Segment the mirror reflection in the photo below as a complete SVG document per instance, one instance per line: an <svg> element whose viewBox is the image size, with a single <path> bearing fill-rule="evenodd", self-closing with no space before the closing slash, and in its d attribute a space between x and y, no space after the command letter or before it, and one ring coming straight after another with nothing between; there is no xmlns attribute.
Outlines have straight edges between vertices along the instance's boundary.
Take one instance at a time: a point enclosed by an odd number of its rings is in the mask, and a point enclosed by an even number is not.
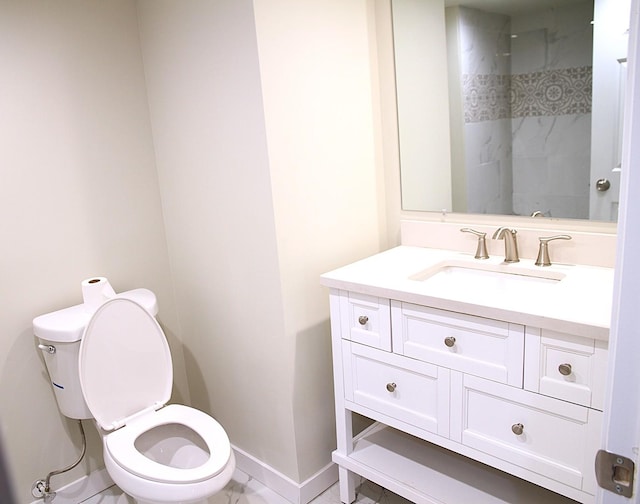
<svg viewBox="0 0 640 504"><path fill-rule="evenodd" d="M393 0L393 12L403 209L604 220L616 220L620 164L621 129L629 5L628 1L580 0ZM444 73L433 67L439 60L448 71ZM435 103L442 95L449 95L448 104Z"/></svg>

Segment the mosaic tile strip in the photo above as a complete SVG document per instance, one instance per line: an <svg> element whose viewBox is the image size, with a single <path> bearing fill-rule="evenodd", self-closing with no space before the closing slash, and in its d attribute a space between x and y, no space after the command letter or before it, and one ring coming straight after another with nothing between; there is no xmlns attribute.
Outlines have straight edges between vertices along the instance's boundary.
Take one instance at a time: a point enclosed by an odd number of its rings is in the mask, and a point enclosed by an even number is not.
<svg viewBox="0 0 640 504"><path fill-rule="evenodd" d="M465 123L469 123L501 119L507 118L511 117L510 106L510 75L475 75L463 74L464 120Z"/></svg>
<svg viewBox="0 0 640 504"><path fill-rule="evenodd" d="M511 109L512 117L539 116L549 116L587 113L591 113L592 97L592 66L580 67L515 75L511 76Z"/></svg>
<svg viewBox="0 0 640 504"><path fill-rule="evenodd" d="M469 123L517 117L538 116L550 116L585 113L591 113L592 95L592 66L571 68L513 75L463 75L462 83L464 100L464 122Z"/></svg>

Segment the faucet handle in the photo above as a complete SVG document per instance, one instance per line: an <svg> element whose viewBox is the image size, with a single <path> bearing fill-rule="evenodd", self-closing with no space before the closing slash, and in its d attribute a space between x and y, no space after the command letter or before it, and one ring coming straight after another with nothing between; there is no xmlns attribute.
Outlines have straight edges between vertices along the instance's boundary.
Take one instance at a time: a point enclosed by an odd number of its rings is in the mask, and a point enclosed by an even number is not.
<svg viewBox="0 0 640 504"><path fill-rule="evenodd" d="M489 257L486 246L486 233L477 231L473 229L469 228L461 228L460 231L470 233L476 235L478 238L476 252L474 257L477 259L488 259Z"/></svg>
<svg viewBox="0 0 640 504"><path fill-rule="evenodd" d="M550 266L551 264L548 249L548 242L554 240L562 239L563 240L570 240L573 238L568 235L554 235L556 236L544 237L539 237L540 244L539 245L539 250L535 265L540 266Z"/></svg>

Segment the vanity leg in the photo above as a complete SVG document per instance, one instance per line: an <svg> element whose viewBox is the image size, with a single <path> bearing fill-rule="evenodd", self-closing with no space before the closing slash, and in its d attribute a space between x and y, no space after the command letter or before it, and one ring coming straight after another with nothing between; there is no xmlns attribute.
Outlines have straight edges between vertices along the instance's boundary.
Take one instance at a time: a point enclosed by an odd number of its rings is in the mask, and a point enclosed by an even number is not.
<svg viewBox="0 0 640 504"><path fill-rule="evenodd" d="M340 466L339 469L339 479L340 499L342 503L346 504L350 504L355 501L356 497L355 491L356 489L356 474Z"/></svg>

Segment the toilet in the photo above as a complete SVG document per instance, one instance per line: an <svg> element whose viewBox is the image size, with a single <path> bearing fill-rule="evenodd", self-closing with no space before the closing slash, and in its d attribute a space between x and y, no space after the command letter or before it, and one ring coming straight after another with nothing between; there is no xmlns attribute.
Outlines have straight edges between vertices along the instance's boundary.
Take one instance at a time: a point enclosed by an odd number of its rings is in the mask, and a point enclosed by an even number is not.
<svg viewBox="0 0 640 504"><path fill-rule="evenodd" d="M77 362L78 377L82 398L73 398L75 402L81 401L94 419L103 441L105 467L116 485L137 503L199 503L221 490L230 480L235 469L235 458L226 432L216 420L200 410L177 404L167 405L172 390L173 378L171 354L164 332L148 308L134 299L140 295L137 291L135 296L116 296L100 305L89 318L79 343ZM61 311L34 321L34 327L50 339L59 337L64 331L54 334L50 321L59 320ZM62 411L74 409L63 403L70 400L61 396L58 401ZM71 387L61 386L53 375L52 384L65 391ZM50 370L54 363L47 361ZM74 405L76 411L84 411ZM51 346L52 341L43 341Z"/></svg>
<svg viewBox="0 0 640 504"><path fill-rule="evenodd" d="M118 487L140 503L189 503L202 501L222 489L229 481L235 468L235 462L228 437L220 424L210 416L196 409L181 405L166 405L171 395L173 380L171 355L165 335L155 318L142 306L131 299L115 298L103 303L91 317L81 340L78 367L81 387L86 403L103 435L104 457L106 469Z"/></svg>

